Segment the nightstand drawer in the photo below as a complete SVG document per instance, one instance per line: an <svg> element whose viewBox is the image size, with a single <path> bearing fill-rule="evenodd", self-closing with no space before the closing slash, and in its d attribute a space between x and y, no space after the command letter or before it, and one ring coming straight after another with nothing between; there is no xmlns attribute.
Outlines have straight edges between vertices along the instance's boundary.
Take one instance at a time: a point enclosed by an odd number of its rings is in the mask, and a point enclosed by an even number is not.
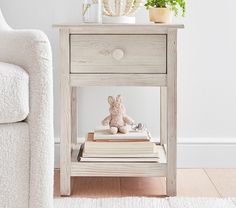
<svg viewBox="0 0 236 208"><path fill-rule="evenodd" d="M166 73L166 35L70 35L70 49L71 73Z"/></svg>

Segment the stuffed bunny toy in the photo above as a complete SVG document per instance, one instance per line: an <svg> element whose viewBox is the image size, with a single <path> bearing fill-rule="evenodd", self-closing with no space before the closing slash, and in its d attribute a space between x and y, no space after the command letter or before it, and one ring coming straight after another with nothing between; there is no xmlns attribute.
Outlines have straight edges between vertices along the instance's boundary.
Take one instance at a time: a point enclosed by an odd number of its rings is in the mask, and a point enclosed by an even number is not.
<svg viewBox="0 0 236 208"><path fill-rule="evenodd" d="M125 108L123 104L122 103L122 99L121 95L116 96L116 100L113 96L109 96L108 98L108 102L110 105L110 110L109 108L110 115L105 118L102 122L103 125L105 126L109 125L110 127L109 131L111 134L115 134L119 132L124 134L128 132L127 124L130 125L131 125L135 122L131 118L125 115Z"/></svg>

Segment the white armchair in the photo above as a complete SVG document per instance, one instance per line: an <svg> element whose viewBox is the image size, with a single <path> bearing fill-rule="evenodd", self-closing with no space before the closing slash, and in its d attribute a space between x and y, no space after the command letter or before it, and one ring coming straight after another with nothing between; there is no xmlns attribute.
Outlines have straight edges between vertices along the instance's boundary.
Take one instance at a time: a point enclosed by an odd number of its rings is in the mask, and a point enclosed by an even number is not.
<svg viewBox="0 0 236 208"><path fill-rule="evenodd" d="M8 26L3 17L0 9L0 207L15 208L53 208L53 160L54 148L53 125L53 100L52 65L52 58L50 44L45 34L39 31L33 30L13 30Z"/></svg>

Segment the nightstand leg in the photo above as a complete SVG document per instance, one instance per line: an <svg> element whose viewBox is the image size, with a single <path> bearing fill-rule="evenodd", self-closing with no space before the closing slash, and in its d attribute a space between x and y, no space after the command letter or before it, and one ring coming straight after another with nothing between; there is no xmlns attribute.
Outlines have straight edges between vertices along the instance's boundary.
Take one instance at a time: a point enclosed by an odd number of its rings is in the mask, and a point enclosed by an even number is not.
<svg viewBox="0 0 236 208"><path fill-rule="evenodd" d="M70 195L71 191L71 179L70 181L71 173L71 118L71 91L69 73L70 68L69 67L69 29L60 29L60 44L61 52L60 50L61 62L61 125L60 148L60 189L61 195Z"/></svg>
<svg viewBox="0 0 236 208"><path fill-rule="evenodd" d="M70 87L64 87L64 92L66 96L60 95L62 96L61 103L61 128L60 149L60 185L61 195L70 195L71 189L70 171L71 157L71 92ZM66 91L66 88L70 88L68 89Z"/></svg>
<svg viewBox="0 0 236 208"><path fill-rule="evenodd" d="M71 120L72 124L71 122L72 128L71 126L72 142L73 144L77 144L77 91L78 91L76 87L72 87L72 92L70 93L72 93L71 97L72 101L71 106L71 116L72 122Z"/></svg>
<svg viewBox="0 0 236 208"><path fill-rule="evenodd" d="M166 145L167 143L167 87L160 87L160 141L161 145Z"/></svg>
<svg viewBox="0 0 236 208"><path fill-rule="evenodd" d="M172 83L168 86L167 91L167 178L166 182L167 194L169 196L175 196L176 194L176 156L177 152L176 141L176 87Z"/></svg>
<svg viewBox="0 0 236 208"><path fill-rule="evenodd" d="M167 84L167 178L166 182L167 194L169 196L175 196L176 194L176 154L177 150L176 143L176 135L177 113L177 78L176 74L177 66L177 34L176 30L170 29L169 28L167 38L168 36L167 49L167 55L168 59L167 64L168 71Z"/></svg>

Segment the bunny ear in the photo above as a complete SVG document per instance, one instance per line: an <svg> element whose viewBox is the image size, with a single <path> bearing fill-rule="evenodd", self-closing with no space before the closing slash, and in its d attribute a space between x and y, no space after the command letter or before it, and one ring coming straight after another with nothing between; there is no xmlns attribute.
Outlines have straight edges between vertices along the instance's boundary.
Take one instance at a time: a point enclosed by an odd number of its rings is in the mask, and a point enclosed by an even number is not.
<svg viewBox="0 0 236 208"><path fill-rule="evenodd" d="M112 96L109 96L108 98L108 102L111 106L115 100L116 99Z"/></svg>
<svg viewBox="0 0 236 208"><path fill-rule="evenodd" d="M123 102L122 101L122 97L123 96L119 95L116 97L116 101L119 103Z"/></svg>

